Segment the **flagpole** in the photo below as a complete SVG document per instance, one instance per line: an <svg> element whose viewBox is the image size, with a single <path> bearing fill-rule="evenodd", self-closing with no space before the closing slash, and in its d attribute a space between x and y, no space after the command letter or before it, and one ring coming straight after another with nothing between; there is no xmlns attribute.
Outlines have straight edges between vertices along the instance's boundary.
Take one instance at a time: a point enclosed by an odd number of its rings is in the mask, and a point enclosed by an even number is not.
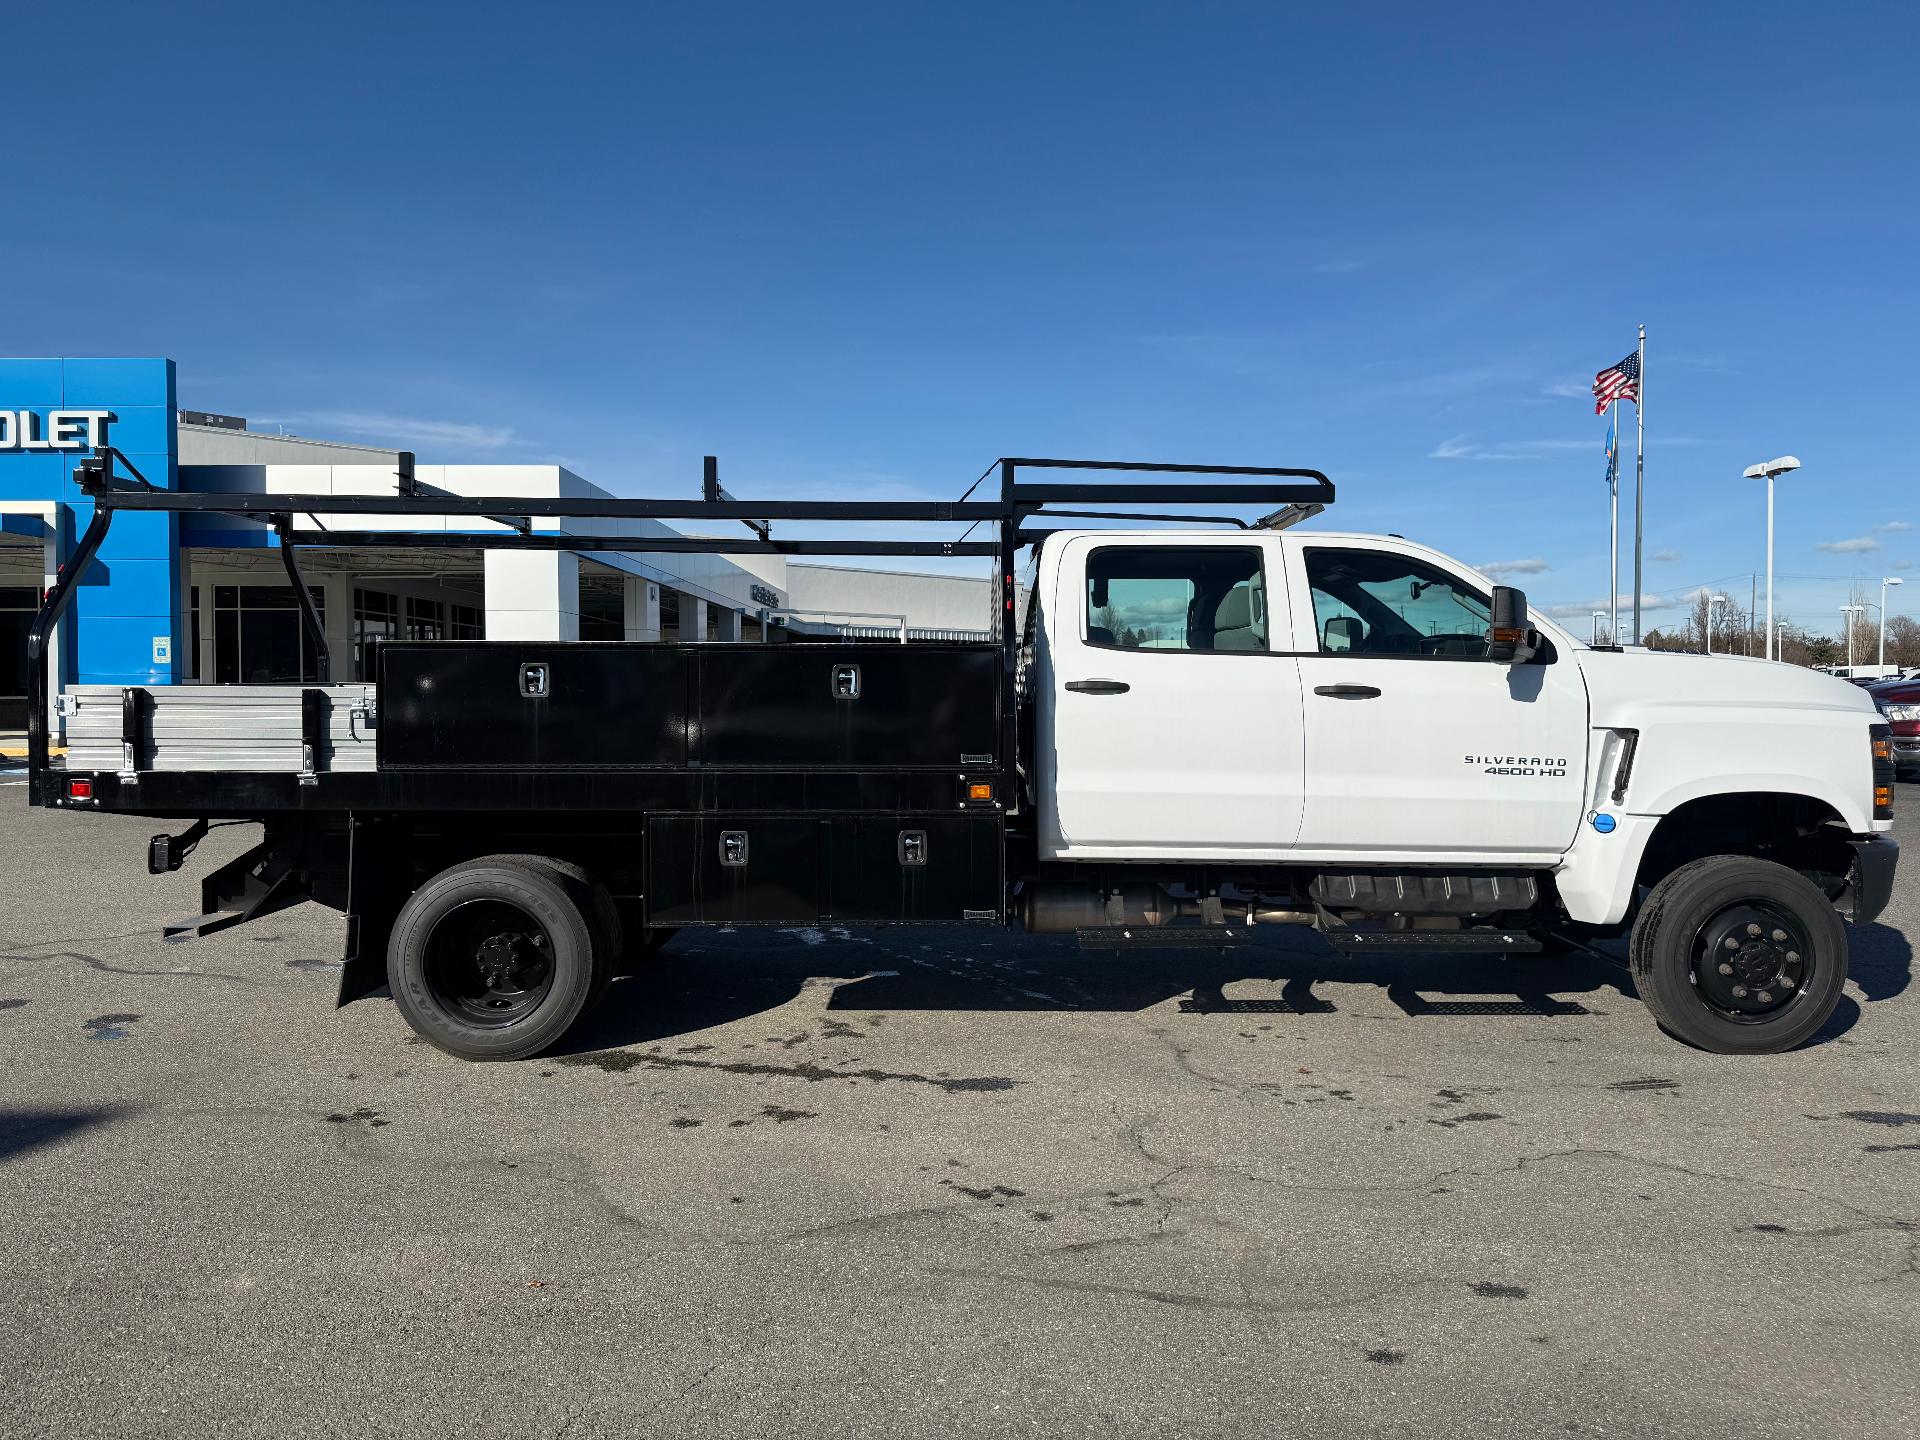
<svg viewBox="0 0 1920 1440"><path fill-rule="evenodd" d="M1617 406L1612 417L1612 442L1610 449L1608 472L1610 492L1610 536L1609 643L1618 645L1619 541L1617 441Z"/></svg>
<svg viewBox="0 0 1920 1440"><path fill-rule="evenodd" d="M1633 625L1633 642L1636 646L1642 643L1642 568L1644 501L1644 401L1645 379L1645 327L1643 323L1639 328L1638 354L1639 372L1636 400L1637 439L1636 444L1636 490Z"/></svg>

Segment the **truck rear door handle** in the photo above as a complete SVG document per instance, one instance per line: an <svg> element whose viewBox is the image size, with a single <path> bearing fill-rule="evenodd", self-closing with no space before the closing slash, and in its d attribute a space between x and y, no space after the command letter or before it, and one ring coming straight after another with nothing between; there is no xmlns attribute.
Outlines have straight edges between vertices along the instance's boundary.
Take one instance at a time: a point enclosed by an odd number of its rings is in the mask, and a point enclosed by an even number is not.
<svg viewBox="0 0 1920 1440"><path fill-rule="evenodd" d="M1130 688L1129 683L1106 679L1089 679L1066 682L1065 689L1078 693L1101 694L1119 694L1128 692Z"/></svg>
<svg viewBox="0 0 1920 1440"><path fill-rule="evenodd" d="M1378 698L1382 693L1380 689L1372 686L1356 684L1334 684L1314 687L1314 694L1322 696L1355 699Z"/></svg>

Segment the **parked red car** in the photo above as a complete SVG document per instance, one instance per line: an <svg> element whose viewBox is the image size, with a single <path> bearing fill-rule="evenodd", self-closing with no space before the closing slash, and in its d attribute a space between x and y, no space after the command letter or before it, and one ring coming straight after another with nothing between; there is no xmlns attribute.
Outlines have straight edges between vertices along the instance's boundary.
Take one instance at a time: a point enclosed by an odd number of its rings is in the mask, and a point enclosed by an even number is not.
<svg viewBox="0 0 1920 1440"><path fill-rule="evenodd" d="M1903 779L1920 769L1920 679L1900 679L1878 683L1869 687L1869 692L1878 708L1890 723L1896 769Z"/></svg>

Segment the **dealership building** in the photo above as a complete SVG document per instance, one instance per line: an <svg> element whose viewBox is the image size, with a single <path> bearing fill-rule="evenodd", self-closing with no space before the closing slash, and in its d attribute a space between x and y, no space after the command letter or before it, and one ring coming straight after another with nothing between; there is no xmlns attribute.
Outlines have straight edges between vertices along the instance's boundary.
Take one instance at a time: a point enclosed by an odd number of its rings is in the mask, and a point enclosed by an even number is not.
<svg viewBox="0 0 1920 1440"><path fill-rule="evenodd" d="M792 562L785 555L489 549L487 536L526 526L537 532L672 536L678 532L659 522L445 518L424 514L295 517L297 528L450 532L473 540L444 548L300 546L300 565L323 620L334 679L368 679L374 643L386 638L604 639L731 642L818 634L918 638L985 638L990 620L989 580ZM414 465L401 451L248 430L240 417L178 408L174 362L160 358L0 358L0 731L25 728L27 699L26 636L35 609L90 518L92 505L71 479L74 466L104 438L157 489L275 494L394 495L408 467L418 487L467 496L588 499L609 493L559 465ZM264 522L190 513L134 512L119 515L53 638L55 693L70 684L293 683L319 678L273 529Z"/></svg>

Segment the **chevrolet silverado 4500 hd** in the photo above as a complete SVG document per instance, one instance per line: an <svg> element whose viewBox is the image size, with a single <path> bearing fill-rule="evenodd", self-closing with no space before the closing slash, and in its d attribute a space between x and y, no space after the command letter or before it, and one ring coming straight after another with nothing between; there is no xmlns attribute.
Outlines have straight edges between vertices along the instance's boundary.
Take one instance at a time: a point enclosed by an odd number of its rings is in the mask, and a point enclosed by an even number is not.
<svg viewBox="0 0 1920 1440"><path fill-rule="evenodd" d="M703 501L473 498L426 490L403 458L398 492L382 496L175 493L126 482L105 444L75 474L95 505L91 525L33 628L32 800L42 806L192 820L149 845L153 872L177 870L212 821L260 821L262 842L203 881L204 913L172 928L204 934L310 898L347 914L342 1004L386 983L409 1023L432 1044L469 1059L526 1058L556 1043L617 972L688 926L939 923L1078 932L1091 947L1234 942L1253 924L1308 924L1343 951L1447 958L1625 936L1640 997L1669 1034L1715 1052L1780 1052L1812 1037L1835 1009L1847 972L1848 924L1869 924L1888 901L1896 859L1890 734L1865 692L1842 681L1767 661L1594 647L1527 611L1522 594L1405 538L1298 529L1334 498L1319 472L1023 460L1000 461L997 497L961 502L736 502L719 490L712 462ZM996 556L993 638L983 643L386 643L358 682L297 686L71 686L57 699L69 749L62 765L50 755L47 639L119 510L213 511L273 526L297 594L302 546L406 545ZM774 539L770 522L787 519L988 524L989 538L917 542ZM607 535L610 521L667 517L752 522L740 538ZM1182 483L1023 481L1020 470L1186 473ZM449 517L433 532L341 530L342 515ZM1153 511L1280 506L1260 520ZM592 533L532 528L591 517ZM1103 520L1099 528L1046 527L1052 518ZM326 665L324 635L309 609L310 640Z"/></svg>

